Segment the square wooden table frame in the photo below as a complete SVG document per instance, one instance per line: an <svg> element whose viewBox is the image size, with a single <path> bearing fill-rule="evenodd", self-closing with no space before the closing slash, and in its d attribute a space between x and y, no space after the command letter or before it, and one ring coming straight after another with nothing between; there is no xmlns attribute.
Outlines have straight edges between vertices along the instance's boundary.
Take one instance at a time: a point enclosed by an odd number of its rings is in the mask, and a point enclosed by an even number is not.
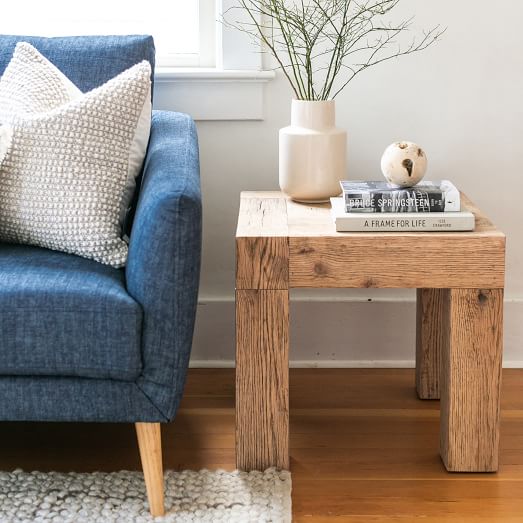
<svg viewBox="0 0 523 523"><path fill-rule="evenodd" d="M472 232L402 233L336 233L328 205L306 205L293 202L278 192L243 192L241 199L236 241L236 465L241 469L289 468L289 404L288 399L289 315L289 288L417 288L416 387L420 399L441 399L440 453L447 470L477 472L497 471L498 462L505 256L505 236L463 195L463 204L476 215L476 230Z"/></svg>

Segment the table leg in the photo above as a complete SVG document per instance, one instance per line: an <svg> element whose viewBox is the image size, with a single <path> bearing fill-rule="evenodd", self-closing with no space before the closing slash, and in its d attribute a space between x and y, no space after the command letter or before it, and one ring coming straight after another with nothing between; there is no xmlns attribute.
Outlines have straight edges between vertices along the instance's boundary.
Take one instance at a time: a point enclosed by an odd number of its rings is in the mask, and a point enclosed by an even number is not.
<svg viewBox="0 0 523 523"><path fill-rule="evenodd" d="M263 470L269 467L289 469L289 446L288 366L289 290L236 290L236 467L243 470Z"/></svg>
<svg viewBox="0 0 523 523"><path fill-rule="evenodd" d="M446 313L445 300L447 289L417 289L416 329L416 388L419 399L440 399L440 357L443 345L446 341L446 331L443 327Z"/></svg>
<svg viewBox="0 0 523 523"><path fill-rule="evenodd" d="M446 296L448 339L442 349L441 383L441 425L440 452L447 470L459 472L482 472L497 471L498 464L499 429L503 318L503 289L451 289Z"/></svg>

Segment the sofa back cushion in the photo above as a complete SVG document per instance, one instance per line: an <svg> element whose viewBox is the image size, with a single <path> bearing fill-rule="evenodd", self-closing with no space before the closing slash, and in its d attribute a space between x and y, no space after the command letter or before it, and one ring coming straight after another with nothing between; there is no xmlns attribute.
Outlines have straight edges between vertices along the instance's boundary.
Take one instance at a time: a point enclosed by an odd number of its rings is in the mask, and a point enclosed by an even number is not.
<svg viewBox="0 0 523 523"><path fill-rule="evenodd" d="M74 83L81 91L86 92L98 87L125 70L144 60L150 61L153 76L155 61L155 51L153 37L146 35L51 37L43 37L12 35L0 35L0 75L2 75L12 56L17 43L21 41L30 43Z"/></svg>

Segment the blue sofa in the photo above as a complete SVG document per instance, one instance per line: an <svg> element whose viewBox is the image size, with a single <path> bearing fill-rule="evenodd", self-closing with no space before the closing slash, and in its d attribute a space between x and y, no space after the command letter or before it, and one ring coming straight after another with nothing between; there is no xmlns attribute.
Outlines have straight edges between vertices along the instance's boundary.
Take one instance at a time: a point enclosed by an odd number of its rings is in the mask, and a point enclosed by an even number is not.
<svg viewBox="0 0 523 523"><path fill-rule="evenodd" d="M0 420L131 422L136 424L151 510L156 515L163 513L163 488L161 464L156 458L161 451L159 423L173 420L182 396L192 341L199 278L201 243L201 203L197 136L193 121L187 115L153 110L149 147L134 203L128 214L126 228L129 235L129 257L125 269L116 269L72 255L24 245L0 244ZM4 70L18 41L28 41L61 70L83 91L90 90L143 59L149 60L154 70L154 44L151 36L76 37L48 38L0 35L0 75Z"/></svg>

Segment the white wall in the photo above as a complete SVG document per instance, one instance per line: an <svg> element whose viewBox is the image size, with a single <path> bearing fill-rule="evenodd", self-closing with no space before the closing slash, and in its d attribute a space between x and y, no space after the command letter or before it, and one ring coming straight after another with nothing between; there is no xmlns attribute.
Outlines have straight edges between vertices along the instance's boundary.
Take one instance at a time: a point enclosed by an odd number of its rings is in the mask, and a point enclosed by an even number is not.
<svg viewBox="0 0 523 523"><path fill-rule="evenodd" d="M403 12L416 14L415 26L428 27L439 23L448 29L441 42L422 53L382 64L365 72L337 98L337 124L349 131L349 161L347 177L355 179L380 179L379 159L387 144L399 139L417 141L427 151L429 162L428 178L450 178L476 202L507 235L505 362L514 365L523 362L523 292L523 202L523 30L523 3L519 0L478 1L468 0L404 0L400 5ZM277 144L278 129L288 124L291 93L284 79L279 75L265 89L265 120L256 122L198 122L204 205L204 253L199 312L192 360L232 361L234 357L234 236L240 190L278 189ZM291 360L303 363L360 365L364 364L403 365L413 361L414 353L414 291L364 290L335 292L298 292L292 307Z"/></svg>

